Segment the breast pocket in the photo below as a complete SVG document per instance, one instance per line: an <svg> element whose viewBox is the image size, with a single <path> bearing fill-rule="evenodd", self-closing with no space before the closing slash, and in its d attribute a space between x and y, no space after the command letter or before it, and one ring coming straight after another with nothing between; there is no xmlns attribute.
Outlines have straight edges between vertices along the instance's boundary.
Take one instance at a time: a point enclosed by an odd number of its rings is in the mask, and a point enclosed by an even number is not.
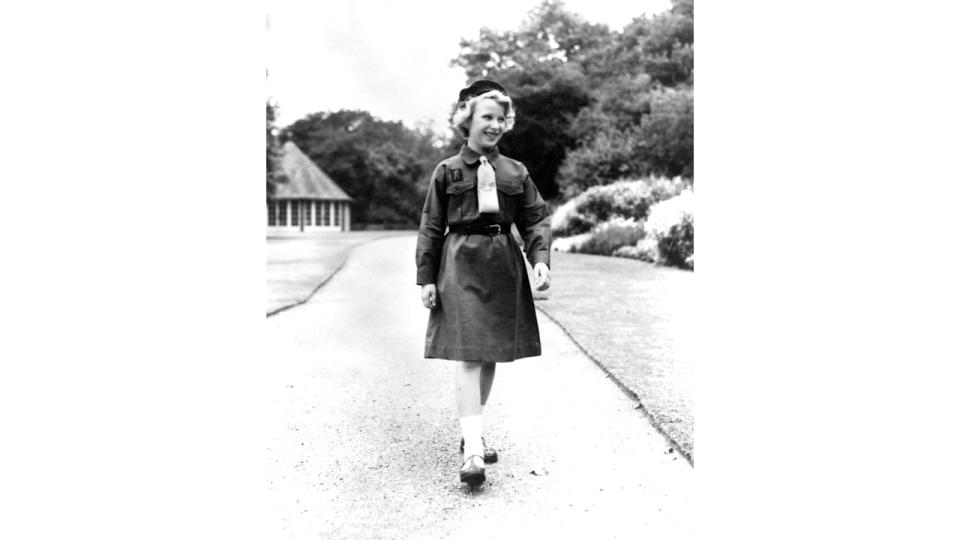
<svg viewBox="0 0 960 540"><path fill-rule="evenodd" d="M447 211L447 216L448 222L460 223L469 217L477 213L477 203L475 186L472 182L465 180L460 180L462 181L449 183L445 192L448 198Z"/></svg>
<svg viewBox="0 0 960 540"><path fill-rule="evenodd" d="M514 220L518 205L522 204L523 192L523 186L520 181L511 179L503 182L498 181L497 185L500 208L500 213L503 219L509 222Z"/></svg>

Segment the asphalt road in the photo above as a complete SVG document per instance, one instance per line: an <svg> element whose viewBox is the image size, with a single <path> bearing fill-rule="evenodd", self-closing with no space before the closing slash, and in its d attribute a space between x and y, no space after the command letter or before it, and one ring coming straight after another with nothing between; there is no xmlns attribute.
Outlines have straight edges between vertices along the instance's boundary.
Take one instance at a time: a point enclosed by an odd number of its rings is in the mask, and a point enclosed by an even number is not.
<svg viewBox="0 0 960 540"><path fill-rule="evenodd" d="M267 318L267 342L275 369L265 384L272 398L267 484L279 538L497 538L563 536L601 538L685 538L693 535L693 470L652 427L631 401L548 319L539 314L544 355L500 366L485 417L485 438L500 451L500 463L488 466L486 485L473 492L459 482L459 434L449 362L423 359L423 338L427 313L420 303L413 266L414 236L376 240L355 246L341 270L305 303Z"/></svg>

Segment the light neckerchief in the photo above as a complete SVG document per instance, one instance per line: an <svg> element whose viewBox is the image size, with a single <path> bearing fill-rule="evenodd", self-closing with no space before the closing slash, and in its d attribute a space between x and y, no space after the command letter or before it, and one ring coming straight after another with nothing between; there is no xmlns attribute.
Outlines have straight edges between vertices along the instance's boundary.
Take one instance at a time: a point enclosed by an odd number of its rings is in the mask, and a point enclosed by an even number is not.
<svg viewBox="0 0 960 540"><path fill-rule="evenodd" d="M485 156L479 156L480 164L478 170L478 200L479 212L484 213L499 213L499 208L494 169Z"/></svg>

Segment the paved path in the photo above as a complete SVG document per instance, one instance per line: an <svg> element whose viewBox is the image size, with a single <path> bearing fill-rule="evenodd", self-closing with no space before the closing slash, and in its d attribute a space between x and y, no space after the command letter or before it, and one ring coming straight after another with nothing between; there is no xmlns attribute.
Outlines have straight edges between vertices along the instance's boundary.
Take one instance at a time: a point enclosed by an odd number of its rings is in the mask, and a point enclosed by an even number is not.
<svg viewBox="0 0 960 540"><path fill-rule="evenodd" d="M500 450L501 462L488 467L488 482L474 493L458 483L459 436L449 363L421 358L427 312L420 305L412 260L415 237L379 239L355 247L341 270L305 304L267 318L267 343L276 368L267 382L275 406L271 411L274 429L268 450L270 494L282 538L511 538L523 535L604 538L684 538L692 536L692 467L676 455L633 404L547 317L539 316L544 356L500 366L486 414L486 438Z"/></svg>

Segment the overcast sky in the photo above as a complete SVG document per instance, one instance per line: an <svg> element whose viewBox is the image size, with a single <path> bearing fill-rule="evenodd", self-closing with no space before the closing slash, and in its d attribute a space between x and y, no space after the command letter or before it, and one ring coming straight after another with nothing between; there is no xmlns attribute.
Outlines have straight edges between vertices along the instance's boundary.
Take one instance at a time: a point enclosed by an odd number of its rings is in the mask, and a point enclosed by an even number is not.
<svg viewBox="0 0 960 540"><path fill-rule="evenodd" d="M449 105L465 82L461 69L449 67L449 61L458 55L460 38L476 39L481 26L501 30L516 30L528 12L539 4L541 0L486 0L479 2L424 0L401 2L389 0L343 0L315 1L268 0L270 29L267 33L268 93L279 105L279 125L284 126L310 113L343 109L363 109L384 120L400 120L412 128L418 121L440 130L444 125ZM566 0L566 7L591 22L607 24L618 31L636 16L661 12L669 8L671 0Z"/></svg>

